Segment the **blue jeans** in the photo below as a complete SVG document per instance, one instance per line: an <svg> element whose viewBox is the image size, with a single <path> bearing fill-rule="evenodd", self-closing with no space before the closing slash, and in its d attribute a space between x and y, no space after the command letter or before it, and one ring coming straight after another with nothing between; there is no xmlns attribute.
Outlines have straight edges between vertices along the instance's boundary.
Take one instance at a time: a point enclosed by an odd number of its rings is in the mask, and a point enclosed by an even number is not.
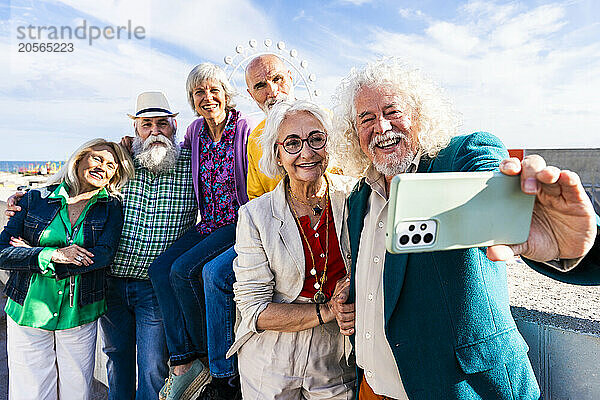
<svg viewBox="0 0 600 400"><path fill-rule="evenodd" d="M128 278L107 277L107 313L99 319L104 342L103 350L109 359L107 364L109 393L109 400L138 400L157 399L159 391L168 375L168 358L162 318L151 281ZM137 346L138 387L136 393L136 344Z"/></svg>
<svg viewBox="0 0 600 400"><path fill-rule="evenodd" d="M221 255L232 246L235 240L235 223L220 228L207 235L200 234L194 229L187 232L153 262L149 268L149 274L154 286L161 310L165 319L164 328L172 366L185 364L208 354L213 376L230 376L236 374L236 367L230 364L223 370L223 365L235 363L235 360L225 360L225 354L228 348L222 341L233 335L233 324L235 320L235 305L233 301L233 274L231 253ZM207 325L213 332L207 332Z"/></svg>
<svg viewBox="0 0 600 400"><path fill-rule="evenodd" d="M232 246L230 248L205 265L202 273L203 277L206 304L208 353L211 375L218 378L229 377L237 374L237 354L227 359L225 357L226 353L233 344L235 339L234 328L236 316L236 306L234 301L233 286L235 282L235 275L233 269L233 262L237 255Z"/></svg>

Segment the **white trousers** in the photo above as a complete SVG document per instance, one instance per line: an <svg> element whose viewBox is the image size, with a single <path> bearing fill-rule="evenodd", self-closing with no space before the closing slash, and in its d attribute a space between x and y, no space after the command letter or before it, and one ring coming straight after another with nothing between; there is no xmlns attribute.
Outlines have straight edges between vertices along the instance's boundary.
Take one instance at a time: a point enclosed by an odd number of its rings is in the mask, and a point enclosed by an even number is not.
<svg viewBox="0 0 600 400"><path fill-rule="evenodd" d="M9 376L9 400L88 400L91 395L91 389L95 360L95 352L97 328L97 321L73 328L64 330L51 331L17 325L11 318L7 316L7 345Z"/></svg>

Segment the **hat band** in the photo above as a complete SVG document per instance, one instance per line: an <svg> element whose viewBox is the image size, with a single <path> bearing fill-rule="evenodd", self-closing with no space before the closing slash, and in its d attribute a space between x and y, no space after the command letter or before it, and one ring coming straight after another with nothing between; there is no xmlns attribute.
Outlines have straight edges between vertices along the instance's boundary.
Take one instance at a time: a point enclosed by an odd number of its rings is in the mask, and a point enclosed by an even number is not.
<svg viewBox="0 0 600 400"><path fill-rule="evenodd" d="M147 108L141 110L136 113L136 116L138 116L143 113L152 112L162 112L168 114L172 114L169 110L161 108Z"/></svg>

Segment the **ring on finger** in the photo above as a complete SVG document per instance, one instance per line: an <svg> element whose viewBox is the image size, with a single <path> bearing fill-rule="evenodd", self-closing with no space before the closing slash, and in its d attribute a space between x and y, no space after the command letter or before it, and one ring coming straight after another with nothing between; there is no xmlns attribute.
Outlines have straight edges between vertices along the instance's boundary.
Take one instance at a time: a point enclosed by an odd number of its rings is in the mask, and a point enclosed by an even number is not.
<svg viewBox="0 0 600 400"><path fill-rule="evenodd" d="M82 261L83 260L83 256L82 255L78 255L74 258L78 261Z"/></svg>

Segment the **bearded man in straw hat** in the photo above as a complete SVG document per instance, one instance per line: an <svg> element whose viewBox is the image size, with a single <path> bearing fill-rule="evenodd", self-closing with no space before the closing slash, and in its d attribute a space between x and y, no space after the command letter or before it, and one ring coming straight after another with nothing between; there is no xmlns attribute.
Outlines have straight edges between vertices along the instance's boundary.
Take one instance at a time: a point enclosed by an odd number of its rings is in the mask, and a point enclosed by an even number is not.
<svg viewBox="0 0 600 400"><path fill-rule="evenodd" d="M107 282L107 313L100 319L104 342L104 352L109 356L108 365L109 399L156 399L168 373L168 356L161 312L148 273L148 268L153 260L195 224L197 210L191 173L191 152L175 143L177 113L173 113L164 94L160 92L145 92L138 95L135 114L128 116L134 120L135 135L132 145L136 172L135 177L124 187L124 224L119 246ZM136 343L137 349L138 383L136 396Z"/></svg>

